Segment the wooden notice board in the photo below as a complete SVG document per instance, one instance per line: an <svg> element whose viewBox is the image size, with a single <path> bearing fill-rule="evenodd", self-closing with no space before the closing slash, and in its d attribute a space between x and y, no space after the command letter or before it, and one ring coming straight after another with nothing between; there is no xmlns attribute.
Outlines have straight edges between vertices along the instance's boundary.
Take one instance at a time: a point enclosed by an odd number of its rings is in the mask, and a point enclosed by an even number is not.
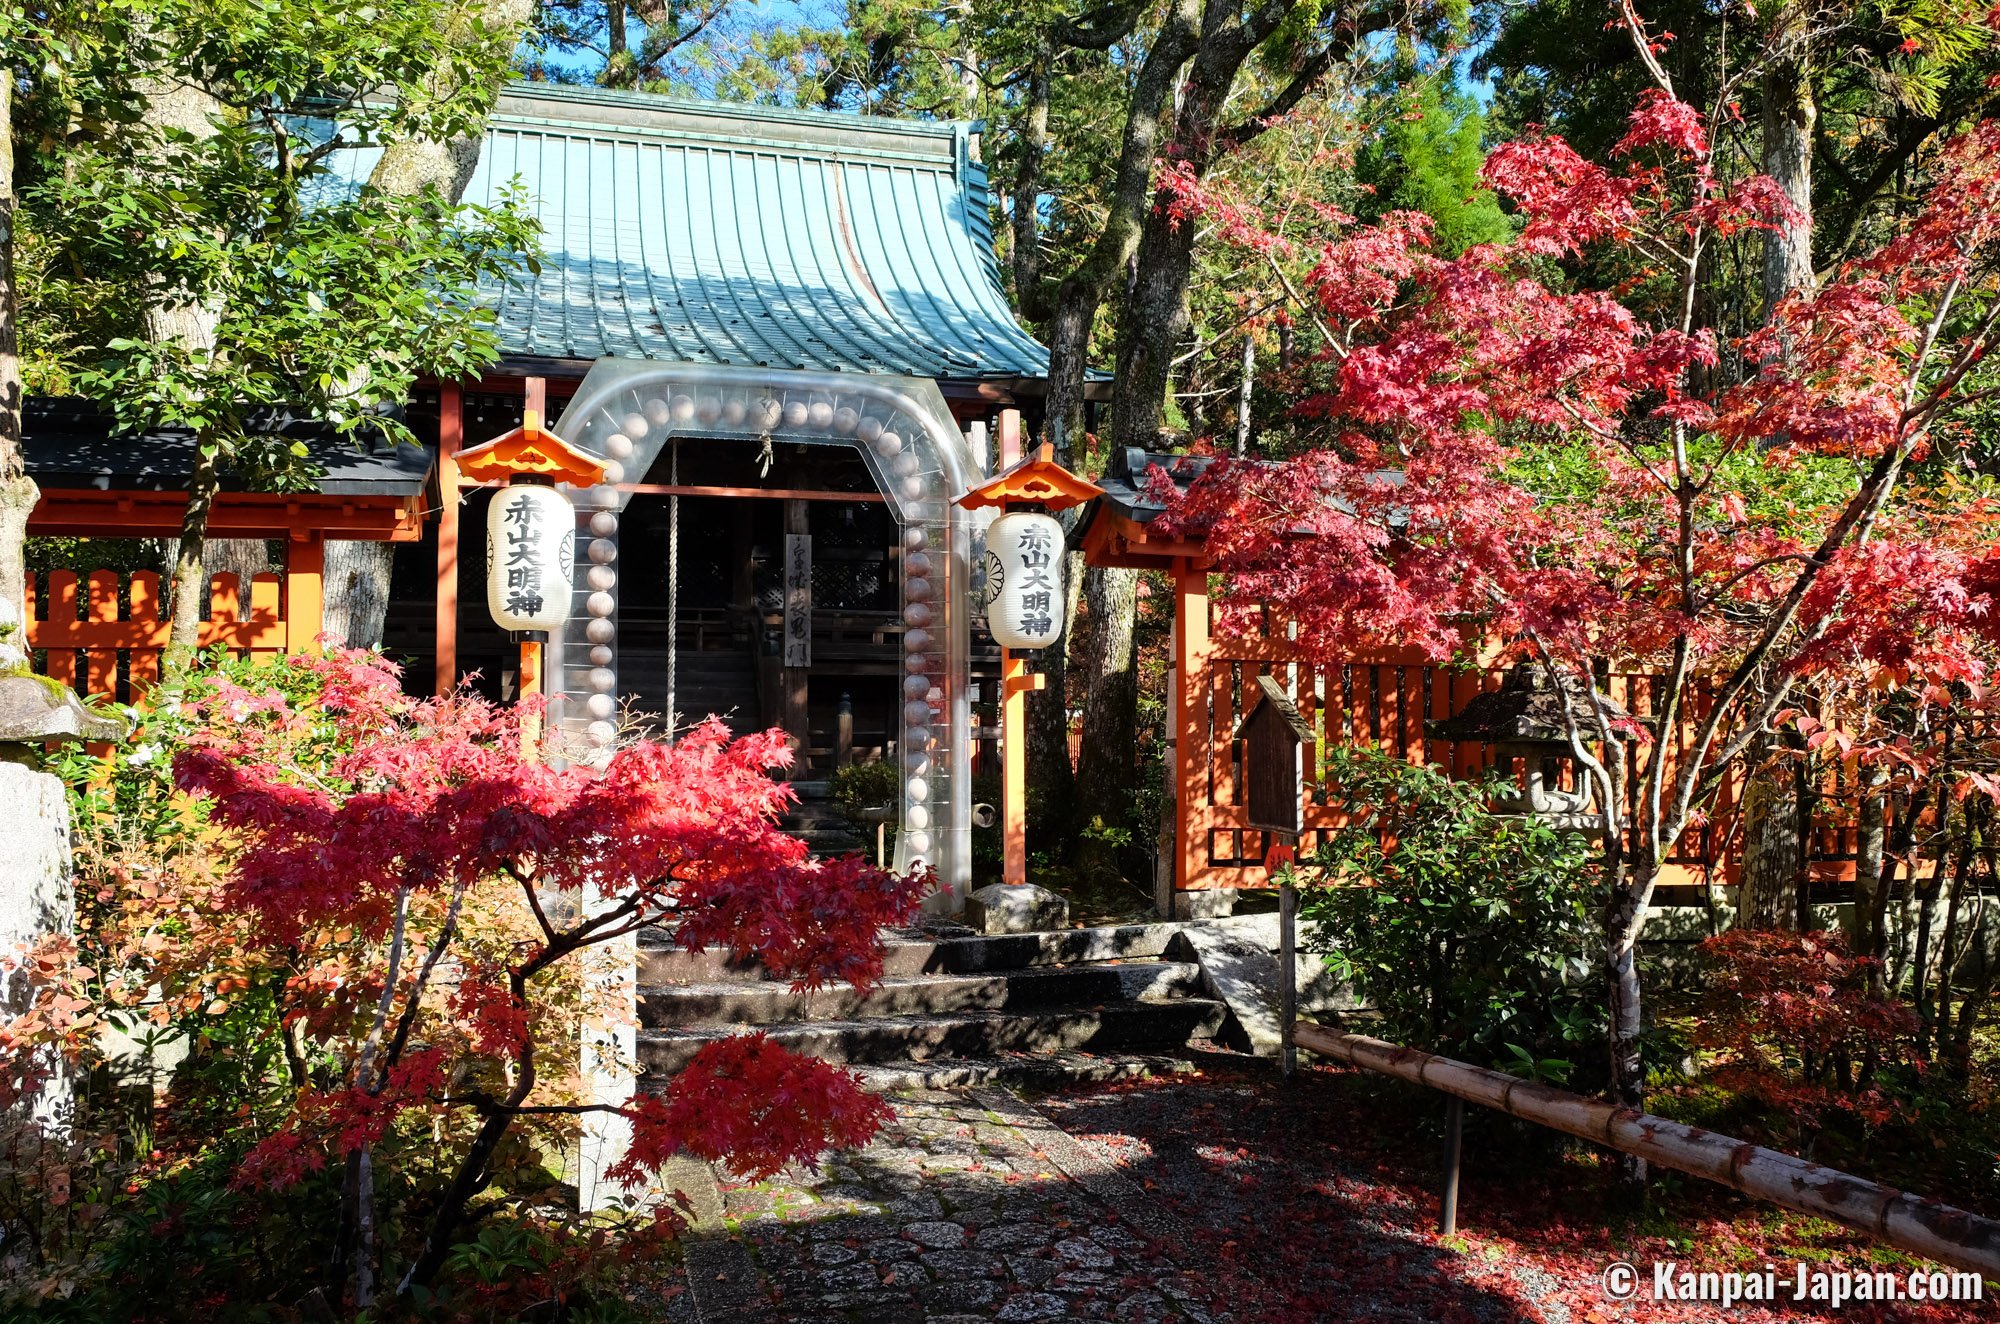
<svg viewBox="0 0 2000 1324"><path fill-rule="evenodd" d="M783 665L787 667L810 667L812 663L812 541L810 534L788 533L785 537L784 642Z"/></svg>

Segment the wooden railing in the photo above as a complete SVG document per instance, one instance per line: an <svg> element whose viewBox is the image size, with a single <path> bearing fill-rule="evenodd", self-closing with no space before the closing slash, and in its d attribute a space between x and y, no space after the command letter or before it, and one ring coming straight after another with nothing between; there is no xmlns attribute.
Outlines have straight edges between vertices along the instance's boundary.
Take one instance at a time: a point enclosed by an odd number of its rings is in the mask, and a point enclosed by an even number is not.
<svg viewBox="0 0 2000 1324"><path fill-rule="evenodd" d="M82 580L70 571L28 576L25 609L27 641L38 670L86 695L101 695L125 703L138 702L159 677L161 658L170 636L160 575L151 571L121 572L96 569ZM244 657L303 649L311 641L298 637L284 610L282 579L273 573L254 577L246 607L236 575L220 574L212 577L207 614L201 625L200 642L203 648L219 645Z"/></svg>
<svg viewBox="0 0 2000 1324"><path fill-rule="evenodd" d="M1456 1232L1460 1124L1468 1102L1723 1186L1759 1200L1832 1221L1904 1251L2000 1282L2000 1222L1761 1146L1492 1070L1287 1017L1286 1051L1301 1047L1328 1058L1442 1093L1449 1102L1440 1224L1444 1236ZM1969 1295L1980 1290L1975 1279L1959 1284Z"/></svg>

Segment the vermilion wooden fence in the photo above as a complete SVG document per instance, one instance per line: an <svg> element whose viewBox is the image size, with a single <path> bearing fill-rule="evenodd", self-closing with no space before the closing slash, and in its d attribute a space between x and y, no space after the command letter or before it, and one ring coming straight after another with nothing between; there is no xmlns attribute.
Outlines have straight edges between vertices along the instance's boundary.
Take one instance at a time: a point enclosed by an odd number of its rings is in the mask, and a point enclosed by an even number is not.
<svg viewBox="0 0 2000 1324"><path fill-rule="evenodd" d="M1181 823L1176 885L1183 889L1263 885L1268 836L1249 826L1242 794L1242 742L1235 738L1246 697L1265 673L1280 681L1315 734L1318 758L1307 761L1302 792L1300 850L1312 850L1321 832L1340 826L1344 817L1324 776L1326 751L1339 744L1374 745L1411 761L1437 764L1458 775L1479 775L1492 761L1485 743L1437 741L1425 735L1424 722L1451 717L1480 691L1500 688L1505 668L1463 670L1437 667L1415 652L1387 650L1321 670L1305 658L1279 622L1234 608L1225 630L1215 622L1216 604L1188 601L1181 619L1192 623L1176 646L1177 812ZM1733 882L1740 853L1735 837L1736 787L1726 784L1707 820L1684 834L1662 883ZM1821 880L1851 878L1855 844L1849 770L1836 767L1822 785L1810 844L1812 875ZM1655 678L1642 674L1613 674L1603 682L1606 693L1637 716L1651 714ZM1641 752L1629 750L1627 785L1636 811ZM1673 737L1683 749L1690 741L1694 715L1686 714Z"/></svg>
<svg viewBox="0 0 2000 1324"><path fill-rule="evenodd" d="M125 703L138 702L160 675L160 659L168 640L170 623L163 617L163 587L157 572L96 570L87 574L80 593L79 576L67 570L29 576L26 593L26 634L39 671L87 695L103 695ZM219 574L212 577L207 616L201 624L201 647L220 645L238 655L255 656L295 651L306 644L284 613L283 583L276 573L254 576L246 606L236 574Z"/></svg>

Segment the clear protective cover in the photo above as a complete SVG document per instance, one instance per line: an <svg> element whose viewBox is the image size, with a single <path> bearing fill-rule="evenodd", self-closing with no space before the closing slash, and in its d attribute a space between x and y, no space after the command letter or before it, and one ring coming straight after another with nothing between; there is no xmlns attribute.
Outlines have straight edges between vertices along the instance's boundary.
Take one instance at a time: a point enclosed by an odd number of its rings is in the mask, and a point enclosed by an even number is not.
<svg viewBox="0 0 2000 1324"><path fill-rule="evenodd" d="M931 380L898 377L609 359L597 361L553 428L563 439L607 462L601 486L571 489L579 523L572 609L566 625L551 634L545 684L560 755L586 761L602 758L617 738L618 524L632 493L673 438L714 438L846 446L858 451L900 528L902 646L907 682L893 758L901 765L897 870L932 866L953 910L962 905L970 884L970 714L968 672L972 516L954 503L980 476L981 465ZM919 697L914 677L931 681Z"/></svg>

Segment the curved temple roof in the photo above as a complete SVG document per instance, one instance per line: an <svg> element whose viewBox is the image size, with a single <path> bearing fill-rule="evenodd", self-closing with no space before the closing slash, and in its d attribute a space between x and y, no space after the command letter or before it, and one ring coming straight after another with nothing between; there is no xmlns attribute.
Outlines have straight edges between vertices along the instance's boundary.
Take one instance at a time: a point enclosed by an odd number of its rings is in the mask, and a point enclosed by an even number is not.
<svg viewBox="0 0 2000 1324"><path fill-rule="evenodd" d="M971 157L968 124L914 122L688 101L604 90L516 84L500 97L466 202L489 203L517 178L533 198L544 230L543 271L495 294L508 355L585 361L609 357L796 369L891 373L950 380L1046 377L1047 351L1016 324L1003 295L993 248L986 173ZM337 166L350 187L365 179L379 152L360 148Z"/></svg>

